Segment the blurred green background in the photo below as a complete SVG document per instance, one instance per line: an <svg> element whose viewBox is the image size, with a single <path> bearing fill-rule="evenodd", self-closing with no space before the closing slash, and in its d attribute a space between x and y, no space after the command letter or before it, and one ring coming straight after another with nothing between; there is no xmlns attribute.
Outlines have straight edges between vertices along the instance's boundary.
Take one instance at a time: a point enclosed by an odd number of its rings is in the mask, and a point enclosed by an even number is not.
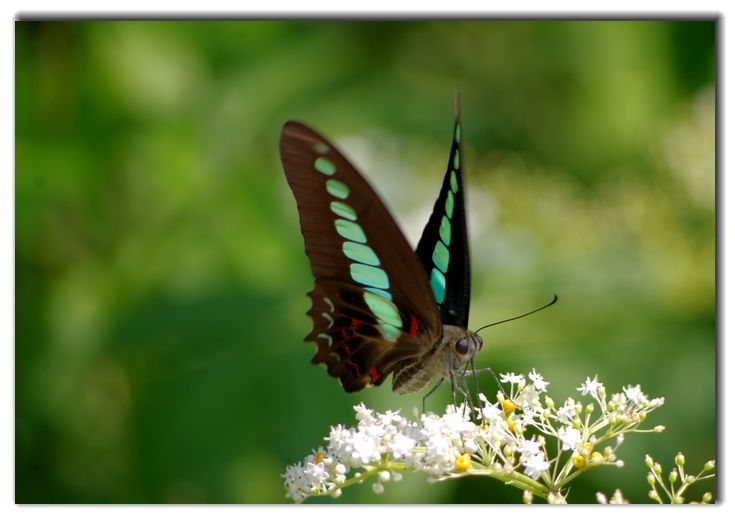
<svg viewBox="0 0 735 520"><path fill-rule="evenodd" d="M277 147L281 125L292 117L308 122L340 146L378 190L414 245L440 187L451 140L454 86L461 87L473 275L471 328L527 311L559 293L559 304L533 317L489 329L477 364L500 372L537 370L551 381L550 394L560 403L588 376L598 375L611 393L638 382L649 396L665 396L666 405L646 422L667 425L665 433L629 436L618 453L626 467L593 470L577 482L568 501L594 502L594 492L621 488L631 501L648 503L643 454L650 453L668 470L677 451L685 452L691 471L716 455L715 202L715 21L595 22L528 21L334 22L191 22L16 22L16 425L16 501L25 503L118 502L285 503L281 472L319 445L333 423L353 423L353 403L410 412L421 396L393 396L389 385L349 395L310 360L314 348L301 340L311 327L305 313L312 281L299 230L296 207L279 163ZM428 485L422 476L408 477L376 497L367 486L347 490L338 502L520 502L520 492L484 478ZM447 389L431 397L430 408L441 410L450 397ZM489 377L481 382L487 395L497 391Z"/></svg>

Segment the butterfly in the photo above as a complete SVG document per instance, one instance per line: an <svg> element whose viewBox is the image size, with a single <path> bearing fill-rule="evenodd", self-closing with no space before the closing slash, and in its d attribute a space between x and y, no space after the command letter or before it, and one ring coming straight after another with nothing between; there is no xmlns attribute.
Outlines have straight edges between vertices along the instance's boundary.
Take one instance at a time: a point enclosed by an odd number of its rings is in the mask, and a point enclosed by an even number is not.
<svg viewBox="0 0 735 520"><path fill-rule="evenodd" d="M287 180L297 203L301 229L315 282L314 289L309 292L311 307L306 314L313 320L313 330L304 338L318 347L311 363L325 365L329 375L338 378L347 393L381 384L393 373L392 388L396 394L416 393L436 381L435 389L444 380L453 380L482 348L482 338L467 329L470 297L470 267L464 197L460 113L456 107L449 160L438 198L414 252L383 202L358 171L333 144L304 124L293 120L285 123L280 137L280 156Z"/></svg>

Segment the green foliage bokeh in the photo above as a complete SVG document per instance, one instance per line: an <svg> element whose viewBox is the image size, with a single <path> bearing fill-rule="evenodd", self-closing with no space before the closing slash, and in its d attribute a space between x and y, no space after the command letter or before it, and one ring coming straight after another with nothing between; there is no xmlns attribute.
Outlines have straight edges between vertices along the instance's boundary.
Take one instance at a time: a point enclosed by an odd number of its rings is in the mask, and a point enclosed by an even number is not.
<svg viewBox="0 0 735 520"><path fill-rule="evenodd" d="M461 88L473 276L470 324L473 328L529 310L559 293L559 304L533 317L488 329L477 364L500 372L537 370L552 382L549 394L562 401L587 377L597 374L611 392L638 382L649 396L665 396L667 405L648 420L668 426L665 433L628 438L619 453L626 467L596 469L576 483L569 502L593 502L596 490L609 494L618 486L632 502L647 502L643 455L648 452L667 467L680 449L694 468L715 456L715 98L715 21L475 21L407 21L16 22L16 461L16 501L24 503L285 502L280 473L321 443L331 424L353 421L352 405L362 400L379 410L420 407L420 396L395 397L388 385L350 395L309 360L314 348L301 340L310 329L305 293L312 285L294 202L279 164L277 146L281 125L291 117L307 121L343 149L385 200L414 244L438 192L450 144L454 89ZM483 478L429 485L419 475L391 485L378 497L367 486L347 490L339 502L520 502L519 493ZM430 406L439 411L449 399L447 390L432 396ZM482 381L485 393L496 392L489 378Z"/></svg>

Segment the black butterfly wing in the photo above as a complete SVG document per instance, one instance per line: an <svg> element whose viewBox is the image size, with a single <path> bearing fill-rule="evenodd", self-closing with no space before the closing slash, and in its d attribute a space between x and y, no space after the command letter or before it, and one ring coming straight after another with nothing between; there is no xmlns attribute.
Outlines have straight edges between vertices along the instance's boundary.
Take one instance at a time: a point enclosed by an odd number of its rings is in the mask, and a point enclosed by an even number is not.
<svg viewBox="0 0 735 520"><path fill-rule="evenodd" d="M309 293L313 304L308 313L314 323L313 331L305 338L318 346L312 362L326 364L329 375L339 378L347 392L358 390L367 385L380 384L399 362L422 354L440 339L442 332L441 317L422 265L387 209L366 181L338 150L317 133L299 122L288 121L282 131L280 145L281 159L288 183L297 201L301 228L315 281L315 288Z"/></svg>
<svg viewBox="0 0 735 520"><path fill-rule="evenodd" d="M466 328L468 323L470 292L470 271L463 184L463 158L461 148L461 127L459 111L457 109L452 144L447 169L439 195L435 203L432 214L423 232L416 251L429 279L430 285L440 309L443 323Z"/></svg>

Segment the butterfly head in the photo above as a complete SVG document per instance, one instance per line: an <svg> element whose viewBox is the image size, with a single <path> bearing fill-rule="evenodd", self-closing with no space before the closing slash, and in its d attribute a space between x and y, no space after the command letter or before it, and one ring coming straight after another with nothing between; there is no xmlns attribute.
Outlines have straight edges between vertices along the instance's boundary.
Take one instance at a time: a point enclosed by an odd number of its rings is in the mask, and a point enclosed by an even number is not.
<svg viewBox="0 0 735 520"><path fill-rule="evenodd" d="M462 336L455 342L454 349L457 356L463 363L471 360L479 352L483 345L483 341L481 337L468 330L466 335Z"/></svg>

